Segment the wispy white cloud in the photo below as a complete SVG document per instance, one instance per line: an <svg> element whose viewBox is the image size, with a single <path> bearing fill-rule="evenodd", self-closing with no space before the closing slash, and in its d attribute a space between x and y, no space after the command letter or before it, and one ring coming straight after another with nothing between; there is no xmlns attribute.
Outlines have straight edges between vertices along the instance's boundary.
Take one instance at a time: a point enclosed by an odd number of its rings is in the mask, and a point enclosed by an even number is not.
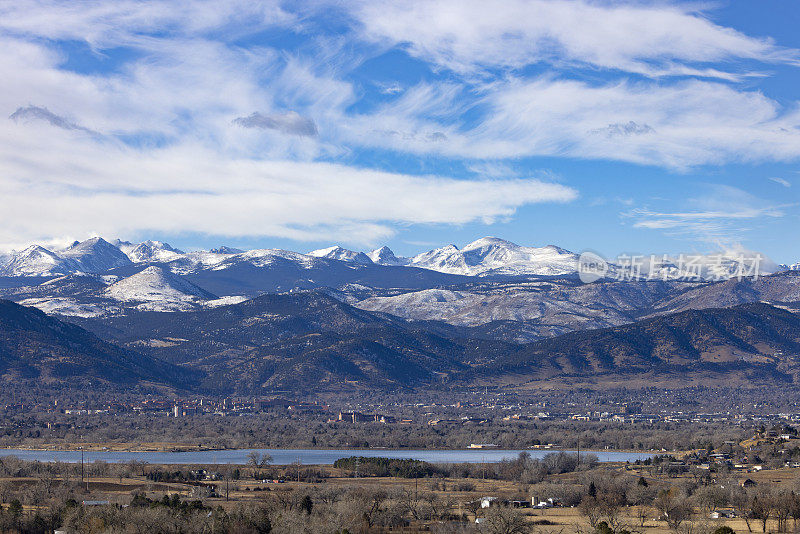
<svg viewBox="0 0 800 534"><path fill-rule="evenodd" d="M397 82L387 83L382 83L376 82L375 86L376 85L382 94L389 95L395 95L401 93L405 90L403 86Z"/></svg>
<svg viewBox="0 0 800 534"><path fill-rule="evenodd" d="M740 241L752 224L760 224L766 220L784 217L788 208L796 207L796 204L778 204L772 203L732 186L715 184L705 186L703 195L684 200L687 209L678 211L658 211L646 207L636 208L622 214L624 218L632 220L635 228L660 230L670 235L687 237L706 242L729 246Z"/></svg>
<svg viewBox="0 0 800 534"><path fill-rule="evenodd" d="M138 2L89 3L84 11L67 4L42 1L23 10L6 5L7 17L0 19L0 46L15 53L0 56L0 75L16 80L0 96L0 108L12 112L26 102L65 110L99 130L128 138L152 138L160 142L185 142L187 138L218 146L239 156L316 158L341 156L361 147L474 160L548 156L619 160L682 169L696 165L748 161L788 161L800 158L800 107L784 107L757 90L742 90L728 84L697 80L669 83L620 80L597 83L546 75L537 77L501 76L475 84L447 77L414 85L369 112L354 111L360 93L344 77L362 59L351 52L353 36L326 40L306 54L288 54L262 47L247 49L219 39L229 25L243 31L300 23L298 17L271 3L220 6L204 2L190 2L197 19L191 22L171 3L152 3L141 14ZM649 46L651 35L620 39L624 25L640 18L645 26L672 20L675 36L656 41L688 61L733 56L772 61L791 60L792 52L713 24L696 13L667 6L585 4L581 2L513 1L512 5L479 18L483 3L415 3L404 11L392 3L379 3L385 11L381 19L405 27L404 17L420 17L430 9L453 10L452 20L471 19L457 39L478 39L485 23L513 41L497 43L514 54L515 24L533 19L533 33L540 32L541 20L556 20L553 39L586 40L550 49L554 58L566 55L568 50L623 47L629 55L667 54ZM62 55L39 38L83 38L97 46L131 46L143 55L107 74L79 74L61 69ZM247 132L230 121L249 118L255 109L276 128ZM601 29L608 38L601 47L596 34L584 34L565 22L579 19L590 12L598 19L580 23ZM434 16L420 31L447 42L450 23ZM362 4L357 13L369 29L372 16L373 4ZM466 48L463 53L479 62L482 52ZM316 128L322 135L281 135L288 131L309 133ZM314 120L299 128L298 117ZM541 18L522 16L533 9Z"/></svg>
<svg viewBox="0 0 800 534"><path fill-rule="evenodd" d="M494 159L533 156L552 156L618 160L684 169L697 165L749 161L790 161L800 158L800 108L785 109L759 91L741 91L725 84L695 80L666 85L650 82L611 82L600 85L574 80L543 77L531 80L511 78L496 82L478 99L466 104L461 88L455 86L437 87L425 86L407 92L408 97L386 104L369 116L352 117L340 128L353 142L419 153L437 153L453 157ZM412 138L398 139L385 135L366 136L362 132L368 128L374 131L443 131L448 141L434 145ZM482 116L480 121L463 119L477 109ZM439 117L429 115L428 109L433 102Z"/></svg>
<svg viewBox="0 0 800 534"><path fill-rule="evenodd" d="M223 2L208 0L194 0L177 4L168 0L119 0L112 2L97 0L74 2L59 0L32 0L0 4L0 28L9 34L86 42L100 53L104 49L118 46L159 47L167 40L191 37L226 29L230 38L267 27L298 25L298 18L282 9L280 0L234 0Z"/></svg>
<svg viewBox="0 0 800 534"><path fill-rule="evenodd" d="M580 64L658 77L670 75L710 77L734 80L749 72L729 72L713 67L709 63L743 59L771 63L799 63L800 55L797 50L781 48L768 39L750 37L731 28L716 25L698 11L697 4L644 3L640 2L596 2L585 0L444 0L433 2L424 0L379 2L364 0L352 3L366 37L379 42L385 41L406 47L411 54L459 73L469 73L497 67L520 68L534 63Z"/></svg>
<svg viewBox="0 0 800 534"><path fill-rule="evenodd" d="M793 185L789 181L783 178L777 177L768 177L769 180L774 182L787 188L789 188Z"/></svg>
<svg viewBox="0 0 800 534"><path fill-rule="evenodd" d="M490 178L502 178L515 177L519 176L519 171L507 163L498 161L478 161L470 163L467 167L468 170L478 176Z"/></svg>

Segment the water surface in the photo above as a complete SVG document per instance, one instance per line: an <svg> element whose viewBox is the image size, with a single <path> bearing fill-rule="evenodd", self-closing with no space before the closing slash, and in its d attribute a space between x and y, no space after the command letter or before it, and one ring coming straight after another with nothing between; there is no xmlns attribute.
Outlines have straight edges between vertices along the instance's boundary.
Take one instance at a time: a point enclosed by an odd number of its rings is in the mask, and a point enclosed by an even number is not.
<svg viewBox="0 0 800 534"><path fill-rule="evenodd" d="M233 449L228 450L172 452L84 451L84 461L92 462L98 460L110 463L123 463L133 460L142 461L152 464L247 464L248 455L254 452L272 455L274 465L288 465L299 461L302 464L332 464L338 459L354 456L395 458L400 459L408 458L435 463L493 463L517 457L520 452L527 452L534 458L540 458L555 451L549 450L509 450L487 449L443 450L387 449L346 449L332 450L310 449ZM0 456L15 456L24 460L53 461L76 463L81 461L81 451L56 451L9 449L0 449ZM648 453L642 453L607 451L588 452L596 455L601 462L620 462L642 460L653 456Z"/></svg>

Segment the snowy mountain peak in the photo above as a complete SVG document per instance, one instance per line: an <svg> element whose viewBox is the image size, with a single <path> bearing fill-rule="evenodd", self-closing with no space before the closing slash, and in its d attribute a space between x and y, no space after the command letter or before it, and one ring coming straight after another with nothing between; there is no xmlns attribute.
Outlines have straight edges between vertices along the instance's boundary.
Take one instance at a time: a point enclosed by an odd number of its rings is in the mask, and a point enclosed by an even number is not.
<svg viewBox="0 0 800 534"><path fill-rule="evenodd" d="M73 261L78 264L78 270L86 272L97 273L105 271L130 264L131 260L117 247L99 237L95 237L81 242L76 242L65 249L59 251L59 256Z"/></svg>
<svg viewBox="0 0 800 534"><path fill-rule="evenodd" d="M455 245L450 244L415 256L411 259L410 265L452 274L465 274L468 270L464 257Z"/></svg>
<svg viewBox="0 0 800 534"><path fill-rule="evenodd" d="M3 267L0 273L6 276L46 276L54 274L65 274L78 268L77 264L71 260L66 260L53 252L39 245L34 244L19 252L12 253L11 257Z"/></svg>
<svg viewBox="0 0 800 534"><path fill-rule="evenodd" d="M389 247L384 246L367 254L367 255L374 264L395 266L408 264L409 260L406 258L398 258Z"/></svg>
<svg viewBox="0 0 800 534"><path fill-rule="evenodd" d="M136 263L156 261L161 262L167 262L178 258L184 253L166 243L158 241L148 240L137 245L126 253L129 259Z"/></svg>
<svg viewBox="0 0 800 534"><path fill-rule="evenodd" d="M362 264L371 264L372 260L367 255L362 252L357 252L345 249L339 246L334 246L326 248L312 251L307 254L310 256Z"/></svg>
<svg viewBox="0 0 800 534"><path fill-rule="evenodd" d="M49 250L37 244L33 244L22 250L17 257L34 257L41 256L57 258L57 255Z"/></svg>
<svg viewBox="0 0 800 534"><path fill-rule="evenodd" d="M82 241L75 241L70 245L64 249L57 251L62 257L78 257L90 254L107 253L116 254L115 251L119 251L118 247L100 237L95 237Z"/></svg>
<svg viewBox="0 0 800 534"><path fill-rule="evenodd" d="M487 236L474 241L463 247L462 252L484 248L492 247L513 248L519 248L519 245L514 243L497 237Z"/></svg>
<svg viewBox="0 0 800 534"><path fill-rule="evenodd" d="M520 246L509 241L494 237L484 237L469 244L460 250L452 245L433 250L413 257L411 265L453 274L480 276L495 274L518 276L519 275L542 275L553 276L576 273L578 255L557 247L549 246L537 248Z"/></svg>
<svg viewBox="0 0 800 534"><path fill-rule="evenodd" d="M187 303L199 300L209 300L216 299L216 296L192 283L173 274L159 266L153 265L133 275L118 281L107 288L105 294L109 297L122 301L154 302L167 304L182 303Z"/></svg>

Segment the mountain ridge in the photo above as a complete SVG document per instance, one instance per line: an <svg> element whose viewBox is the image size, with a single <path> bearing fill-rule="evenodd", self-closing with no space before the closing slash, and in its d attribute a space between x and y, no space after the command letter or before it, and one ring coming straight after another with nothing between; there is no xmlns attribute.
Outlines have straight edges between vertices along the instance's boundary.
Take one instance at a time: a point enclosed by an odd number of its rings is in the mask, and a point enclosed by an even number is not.
<svg viewBox="0 0 800 534"><path fill-rule="evenodd" d="M10 383L18 386L27 383L72 388L103 384L131 387L145 383L169 387L186 387L191 378L198 376L196 372L126 350L102 340L90 332L74 324L59 321L34 308L22 306L7 300L0 299L0 382Z"/></svg>
<svg viewBox="0 0 800 534"><path fill-rule="evenodd" d="M800 382L800 314L762 303L751 303L729 308L688 310L611 328L574 332L528 344L476 370L467 371L460 379L475 380L480 372L478 383L532 384L561 379L616 380L623 383L626 377L645 377L653 384L671 379L678 382L701 377L719 379L731 374L742 380L787 383Z"/></svg>

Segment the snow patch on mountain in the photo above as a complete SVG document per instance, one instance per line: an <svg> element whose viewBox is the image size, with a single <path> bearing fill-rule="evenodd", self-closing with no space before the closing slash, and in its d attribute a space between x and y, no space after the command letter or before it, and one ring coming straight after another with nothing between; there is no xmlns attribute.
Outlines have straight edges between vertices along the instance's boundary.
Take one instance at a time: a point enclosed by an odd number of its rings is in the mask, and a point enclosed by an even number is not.
<svg viewBox="0 0 800 534"><path fill-rule="evenodd" d="M498 321L514 321L536 323L540 329L539 335L548 335L553 330L557 331L623 324L630 321L628 314L612 306L598 306L595 301L584 302L579 298L566 295L552 295L537 291L524 291L476 292L430 289L386 297L374 297L358 302L355 306L365 310L387 313L412 320L434 320L462 326L477 326Z"/></svg>
<svg viewBox="0 0 800 534"><path fill-rule="evenodd" d="M204 303L205 306L210 308L224 306L241 303L249 299L248 297L241 295L233 295L229 296L224 296L213 300L209 300Z"/></svg>
<svg viewBox="0 0 800 534"><path fill-rule="evenodd" d="M48 314L56 314L64 316L83 317L83 318L98 317L104 316L110 313L118 313L122 310L118 307L110 307L102 304L86 303L82 303L70 298L31 298L18 302L22 305L35 307Z"/></svg>
<svg viewBox="0 0 800 534"><path fill-rule="evenodd" d="M532 326L527 333L533 335L529 340L542 336L556 334L571 330L619 325L633 321L639 310L651 308L663 299L692 286L676 282L614 282L590 284L553 283L549 281L539 281L497 285L487 284L483 290L469 290L430 289L402 293L389 296L377 296L366 298L354 304L356 307L370 311L382 312L412 320L434 320L462 326L478 326L499 321L520 321Z"/></svg>

